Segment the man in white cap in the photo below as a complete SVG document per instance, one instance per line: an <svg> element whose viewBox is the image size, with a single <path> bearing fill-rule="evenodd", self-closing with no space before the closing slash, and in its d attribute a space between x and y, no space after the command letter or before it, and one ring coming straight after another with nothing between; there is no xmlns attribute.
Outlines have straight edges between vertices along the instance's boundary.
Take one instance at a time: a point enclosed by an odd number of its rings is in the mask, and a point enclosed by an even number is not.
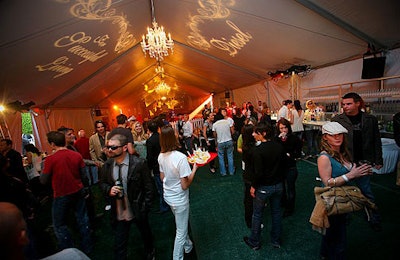
<svg viewBox="0 0 400 260"><path fill-rule="evenodd" d="M382 147L380 134L377 119L372 115L366 113L361 110L364 105L363 99L356 93L352 92L345 94L342 98L343 113L332 118L332 121L338 122L348 130L348 148L354 162L367 161L374 165L374 169L379 169L383 166ZM373 202L375 203L375 198L372 192L370 182L370 174L356 180L357 185L365 196ZM376 210L370 212L369 221L373 230L377 231L381 231L380 216Z"/></svg>

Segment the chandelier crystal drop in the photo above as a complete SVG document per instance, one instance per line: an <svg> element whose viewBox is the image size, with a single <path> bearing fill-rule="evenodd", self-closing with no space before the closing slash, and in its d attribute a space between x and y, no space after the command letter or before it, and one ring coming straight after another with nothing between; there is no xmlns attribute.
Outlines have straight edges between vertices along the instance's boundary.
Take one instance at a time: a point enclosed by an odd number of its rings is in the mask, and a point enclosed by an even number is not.
<svg viewBox="0 0 400 260"><path fill-rule="evenodd" d="M170 34L168 34L168 39L163 27L159 27L156 21L154 19L153 23L153 28L147 28L147 33L145 37L143 34L141 45L145 56L147 51L148 51L150 58L154 58L158 61L163 61L164 57L169 55L169 49L173 54L173 49L174 43L172 39Z"/></svg>

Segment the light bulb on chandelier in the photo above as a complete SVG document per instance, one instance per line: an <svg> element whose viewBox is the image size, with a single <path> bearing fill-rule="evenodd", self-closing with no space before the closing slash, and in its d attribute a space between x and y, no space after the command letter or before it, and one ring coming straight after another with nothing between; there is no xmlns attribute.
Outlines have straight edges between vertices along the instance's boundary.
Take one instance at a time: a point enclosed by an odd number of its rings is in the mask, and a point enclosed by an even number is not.
<svg viewBox="0 0 400 260"><path fill-rule="evenodd" d="M164 57L169 55L169 49L173 54L173 49L174 43L171 37L171 34L168 34L168 39L163 27L163 26L159 27L156 21L154 13L154 4L152 0L150 0L151 4L152 22L153 28L147 28L147 34L142 36L142 40L141 45L145 56L147 51L148 51L150 58L154 58L158 61L163 61Z"/></svg>

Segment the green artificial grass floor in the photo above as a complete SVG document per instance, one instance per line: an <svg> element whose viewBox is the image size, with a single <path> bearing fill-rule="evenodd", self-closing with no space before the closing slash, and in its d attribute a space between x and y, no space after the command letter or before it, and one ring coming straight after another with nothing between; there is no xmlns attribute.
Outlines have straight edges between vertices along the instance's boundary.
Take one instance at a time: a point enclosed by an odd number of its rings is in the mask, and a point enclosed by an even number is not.
<svg viewBox="0 0 400 260"><path fill-rule="evenodd" d="M250 231L246 226L244 221L242 172L240 168L240 158L235 155L236 172L234 176L221 177L217 170L215 174L211 174L207 166L201 167L198 171L190 189L190 221L191 237L195 246L195 251L184 259L214 260L249 259L319 259L319 247L321 239L321 235L311 229L311 225L308 221L315 203L313 192L314 186L320 185L315 179L318 175L315 159L304 160L298 162L299 175L296 184L297 193L296 202L296 207L294 215L283 219L283 229L282 246L279 250L269 245L270 215L269 207L266 208L264 216L264 228L262 232L262 248L257 251L250 250L243 241L243 236L249 235ZM348 238L347 259L398 259L397 247L400 243L400 187L395 185L395 174L388 174L376 175L372 176L372 186L382 217L383 230L379 232L374 232L367 223L362 212L358 212L351 215L347 230ZM149 217L155 240L156 254L156 259L172 259L172 255L175 232L175 225L172 213L156 214L158 210L158 200L156 200ZM112 259L113 237L109 219L109 212L104 210L104 202L97 187L95 185L96 209L97 213L104 212L104 216L97 220L94 233L95 245L91 259ZM43 206L38 215L35 225L35 232L38 236L37 245L39 257L43 257L56 252L55 241L51 226L51 207L50 202ZM144 259L143 248L140 236L135 225L132 224L128 259Z"/></svg>

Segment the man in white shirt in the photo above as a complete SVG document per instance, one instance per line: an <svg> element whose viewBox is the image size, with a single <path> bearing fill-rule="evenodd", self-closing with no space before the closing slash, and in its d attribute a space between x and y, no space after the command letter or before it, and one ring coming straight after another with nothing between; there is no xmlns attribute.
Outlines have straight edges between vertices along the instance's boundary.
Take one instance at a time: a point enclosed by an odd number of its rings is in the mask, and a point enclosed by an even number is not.
<svg viewBox="0 0 400 260"><path fill-rule="evenodd" d="M283 101L283 105L280 109L278 113L278 118L277 120L281 119L279 118L284 118L290 121L290 110L293 106L292 101L290 100L285 100Z"/></svg>
<svg viewBox="0 0 400 260"><path fill-rule="evenodd" d="M234 130L234 124L232 119L227 116L227 112L225 108L220 108L220 112L224 118L216 121L213 125L212 130L217 140L219 165L220 173L222 176L226 176L226 170L224 158L224 154L227 153L229 175L233 175L235 171L233 159L233 153L234 147L232 138L232 134Z"/></svg>
<svg viewBox="0 0 400 260"><path fill-rule="evenodd" d="M193 137L193 126L189 119L189 118L188 114L184 114L183 120L184 122L182 127L183 133L183 137L186 148L187 151L191 154L193 154L193 141L192 143Z"/></svg>

